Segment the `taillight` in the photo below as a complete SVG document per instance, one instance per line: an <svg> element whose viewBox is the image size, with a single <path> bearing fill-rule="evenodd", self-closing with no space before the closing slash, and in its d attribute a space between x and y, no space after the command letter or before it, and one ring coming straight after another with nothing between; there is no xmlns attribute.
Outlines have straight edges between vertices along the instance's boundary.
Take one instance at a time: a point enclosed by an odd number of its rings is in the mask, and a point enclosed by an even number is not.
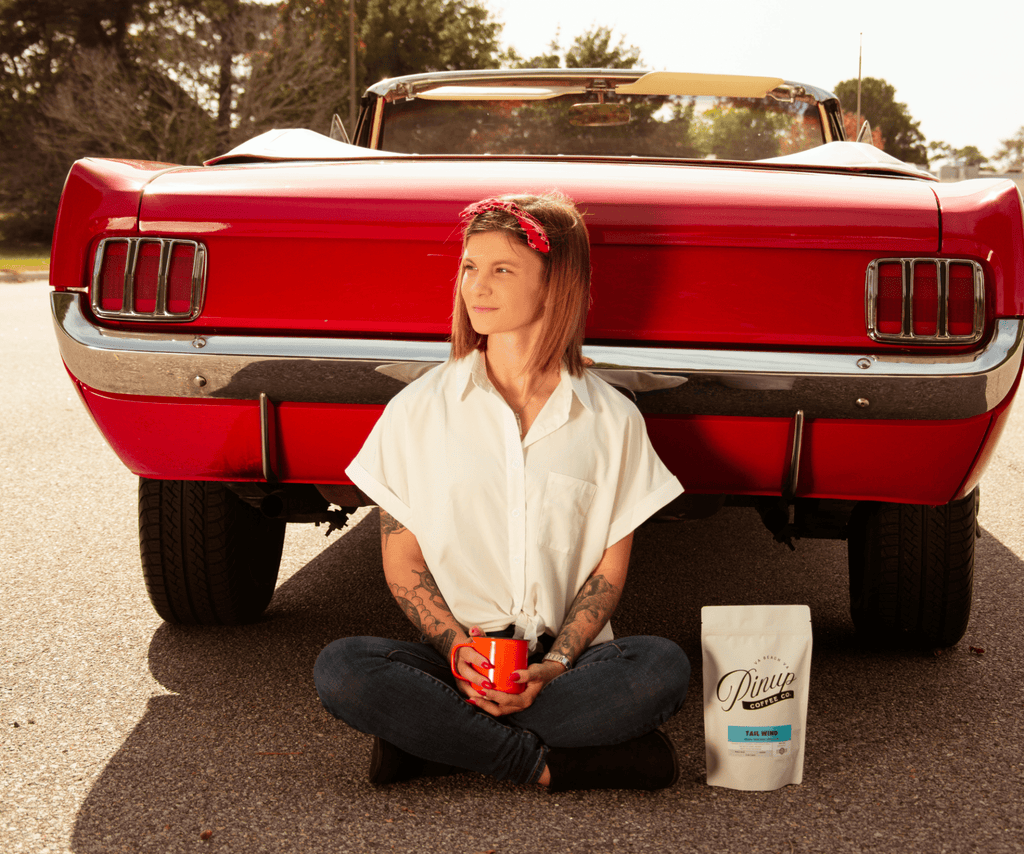
<svg viewBox="0 0 1024 854"><path fill-rule="evenodd" d="M914 337L936 337L938 333L939 313L939 286L937 265L930 262L914 262L913 269L911 296L911 320Z"/></svg>
<svg viewBox="0 0 1024 854"><path fill-rule="evenodd" d="M877 294L876 298L877 314L877 325L880 330L888 334L899 334L902 330L903 298L902 269L900 263L879 264L877 276Z"/></svg>
<svg viewBox="0 0 1024 854"><path fill-rule="evenodd" d="M161 321L189 321L198 317L202 308L206 275L206 248L196 241L158 238L107 238L99 243L93 268L92 293L92 309L99 317Z"/></svg>
<svg viewBox="0 0 1024 854"><path fill-rule="evenodd" d="M125 271L127 267L128 246L126 242L108 243L106 249L105 260L97 282L94 276L93 291L93 299L94 309L99 311L116 313L122 310L125 286Z"/></svg>
<svg viewBox="0 0 1024 854"><path fill-rule="evenodd" d="M976 273L971 265L954 263L949 266L948 328L951 336L970 336L975 325L976 302L974 297Z"/></svg>
<svg viewBox="0 0 1024 854"><path fill-rule="evenodd" d="M868 266L866 282L866 321L870 337L879 341L918 344L950 343L955 344L973 343L981 338L984 328L984 275L980 264L971 261L928 258L879 259Z"/></svg>

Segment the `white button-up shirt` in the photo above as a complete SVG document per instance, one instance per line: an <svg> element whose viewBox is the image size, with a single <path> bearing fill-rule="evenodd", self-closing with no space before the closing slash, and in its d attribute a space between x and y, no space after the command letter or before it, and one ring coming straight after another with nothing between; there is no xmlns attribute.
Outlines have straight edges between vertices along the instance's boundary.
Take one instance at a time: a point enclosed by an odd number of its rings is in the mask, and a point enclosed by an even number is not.
<svg viewBox="0 0 1024 854"><path fill-rule="evenodd" d="M414 381L393 398L345 473L365 493L416 536L427 565L456 620L467 629L475 625L489 633L515 625L515 635L534 642L541 633L556 635L574 599L607 550L684 490L650 445L642 415L628 398L589 371L577 379L563 369L559 383L522 439L513 411L487 377L484 355L477 351L462 359L442 364ZM614 637L609 623L594 640L601 643Z"/></svg>

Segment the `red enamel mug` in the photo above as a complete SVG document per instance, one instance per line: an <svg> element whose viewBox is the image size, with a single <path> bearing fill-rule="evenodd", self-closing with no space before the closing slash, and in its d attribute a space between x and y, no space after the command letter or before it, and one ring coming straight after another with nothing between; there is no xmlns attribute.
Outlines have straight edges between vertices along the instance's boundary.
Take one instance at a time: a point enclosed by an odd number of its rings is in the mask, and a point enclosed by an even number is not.
<svg viewBox="0 0 1024 854"><path fill-rule="evenodd" d="M511 681L512 674L518 670L525 670L528 666L528 642L522 639L502 638L494 638L483 636L472 638L467 642L456 645L451 651L451 665L453 674L464 681L470 681L455 671L455 664L458 650L463 647L471 647L483 655L492 666L488 670L471 664L474 670L483 675L494 685L496 690L506 693L514 694L523 693L526 685Z"/></svg>

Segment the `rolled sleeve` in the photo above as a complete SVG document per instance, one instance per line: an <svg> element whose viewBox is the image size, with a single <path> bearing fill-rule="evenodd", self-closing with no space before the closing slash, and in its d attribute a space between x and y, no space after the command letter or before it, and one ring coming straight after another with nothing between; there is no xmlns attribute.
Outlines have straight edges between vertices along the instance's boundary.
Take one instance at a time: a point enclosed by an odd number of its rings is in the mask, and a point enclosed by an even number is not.
<svg viewBox="0 0 1024 854"><path fill-rule="evenodd" d="M412 530L413 516L412 512L405 502L384 484L375 478L355 460L346 468L346 473L353 483L358 487L381 508L393 517L405 527Z"/></svg>
<svg viewBox="0 0 1024 854"><path fill-rule="evenodd" d="M661 461L650 442L643 417L636 410L630 419L624 438L623 456L626 463L622 468L606 544L606 548L613 545L629 534L655 513L683 492L683 488L679 481Z"/></svg>
<svg viewBox="0 0 1024 854"><path fill-rule="evenodd" d="M394 422L393 411L389 406L378 420L358 454L346 469L346 476L382 509L415 534L414 514L409 505L409 480L407 467L409 455L400 437L393 428Z"/></svg>

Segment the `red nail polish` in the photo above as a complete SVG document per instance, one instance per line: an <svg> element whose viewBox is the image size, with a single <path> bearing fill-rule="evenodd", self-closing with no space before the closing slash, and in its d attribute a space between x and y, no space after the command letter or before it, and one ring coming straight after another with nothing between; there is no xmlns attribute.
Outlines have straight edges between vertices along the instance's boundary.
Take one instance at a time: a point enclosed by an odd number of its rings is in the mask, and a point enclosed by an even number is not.
<svg viewBox="0 0 1024 854"><path fill-rule="evenodd" d="M472 705L476 706L476 700L471 698L466 698L466 702Z"/></svg>
<svg viewBox="0 0 1024 854"><path fill-rule="evenodd" d="M484 681L482 684L484 688L489 689L494 689L495 685L489 681Z"/></svg>

